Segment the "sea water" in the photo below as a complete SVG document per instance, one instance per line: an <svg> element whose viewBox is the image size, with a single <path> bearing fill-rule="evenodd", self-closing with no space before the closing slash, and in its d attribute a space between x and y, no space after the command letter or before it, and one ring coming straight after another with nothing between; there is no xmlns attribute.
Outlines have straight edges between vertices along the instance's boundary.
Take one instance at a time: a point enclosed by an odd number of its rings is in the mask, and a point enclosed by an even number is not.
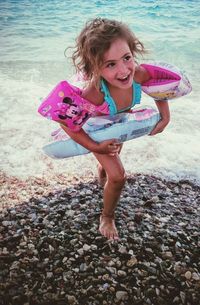
<svg viewBox="0 0 200 305"><path fill-rule="evenodd" d="M104 17L116 19L127 23L150 52L141 61L152 60L170 62L185 71L194 89L191 94L170 102L171 122L164 132L153 137L144 137L125 143L121 157L128 172L133 174L138 173L151 174L169 179L189 179L200 184L200 102L199 98L200 86L200 34L200 1L174 0L137 0L133 1L104 0L66 1L54 0L8 0L0 2L0 75L1 147L0 151L1 165L1 170L8 174L25 178L33 176L63 173L67 175L78 175L87 173L94 170L96 166L92 154L61 160L53 160L43 154L42 147L49 141L50 133L58 127L57 123L46 120L37 113L37 109L41 101L59 81L65 79L70 80L74 72L70 58L66 58L64 52L66 48L74 45L74 40L88 19L96 17ZM142 104L154 105L154 101L143 93ZM70 55L70 50L66 53Z"/></svg>

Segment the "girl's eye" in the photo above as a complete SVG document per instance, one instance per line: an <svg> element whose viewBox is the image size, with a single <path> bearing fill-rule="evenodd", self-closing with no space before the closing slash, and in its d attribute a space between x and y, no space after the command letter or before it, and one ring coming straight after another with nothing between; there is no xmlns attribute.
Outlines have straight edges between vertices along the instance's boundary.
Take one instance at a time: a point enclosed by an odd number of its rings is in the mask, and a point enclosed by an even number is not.
<svg viewBox="0 0 200 305"><path fill-rule="evenodd" d="M106 65L108 66L105 67L109 68L113 68L115 65L115 63L113 62L110 63Z"/></svg>
<svg viewBox="0 0 200 305"><path fill-rule="evenodd" d="M123 60L128 61L132 59L132 56L130 55L128 55L123 58L125 59Z"/></svg>

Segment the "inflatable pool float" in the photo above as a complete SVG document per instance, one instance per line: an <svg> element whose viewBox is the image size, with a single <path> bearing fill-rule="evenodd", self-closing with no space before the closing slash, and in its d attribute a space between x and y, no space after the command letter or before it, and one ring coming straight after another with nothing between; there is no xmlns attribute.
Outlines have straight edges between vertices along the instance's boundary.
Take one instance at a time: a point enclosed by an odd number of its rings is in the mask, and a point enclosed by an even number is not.
<svg viewBox="0 0 200 305"><path fill-rule="evenodd" d="M124 142L133 139L149 134L152 130L160 118L159 114L155 109L148 107L138 110L133 111L129 113L121 113L116 115L112 117L106 116L99 116L97 120L97 118L90 118L83 127L86 133L94 140L98 142L109 139L114 138L120 142ZM43 151L49 156L57 159L70 157L89 153L90 151L74 141L60 128L53 133L53 141L43 147Z"/></svg>

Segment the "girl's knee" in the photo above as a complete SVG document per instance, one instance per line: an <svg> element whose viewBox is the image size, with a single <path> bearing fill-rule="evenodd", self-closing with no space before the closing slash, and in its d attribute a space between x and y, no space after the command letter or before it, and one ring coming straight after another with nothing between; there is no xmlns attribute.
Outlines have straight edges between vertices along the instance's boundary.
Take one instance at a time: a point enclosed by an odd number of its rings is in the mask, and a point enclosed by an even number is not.
<svg viewBox="0 0 200 305"><path fill-rule="evenodd" d="M126 174L125 172L121 172L123 173L119 173L115 175L108 176L108 178L109 182L118 186L124 186L124 183L125 185L127 179Z"/></svg>

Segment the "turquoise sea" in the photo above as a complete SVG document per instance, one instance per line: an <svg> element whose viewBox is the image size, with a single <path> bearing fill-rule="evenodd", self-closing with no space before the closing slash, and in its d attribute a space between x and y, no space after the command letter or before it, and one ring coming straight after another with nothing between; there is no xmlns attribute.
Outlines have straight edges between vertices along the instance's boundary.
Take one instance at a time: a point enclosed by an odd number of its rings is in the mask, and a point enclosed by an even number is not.
<svg viewBox="0 0 200 305"><path fill-rule="evenodd" d="M37 108L42 98L46 96L53 86L62 79L70 79L74 73L70 59L64 56L65 47L74 46L74 40L86 21L97 16L111 18L126 22L150 51L148 56L140 61L154 60L172 63L185 71L192 84L193 90L191 94L185 97L172 101L170 105L171 113L171 122L165 132L154 137L145 137L126 143L122 153L122 159L128 172L133 173L147 173L171 179L189 179L200 184L200 104L199 99L200 85L199 81L200 69L200 0L193 1L181 0L139 0L132 1L96 0L75 1L45 0L9 0L0 2L0 79L1 147L0 153L1 163L1 170L10 175L22 177L36 176L50 173L64 173L70 175L80 175L97 169L92 154L59 161L51 160L42 153L42 146L48 142L51 131L57 127L56 123L50 122L37 115ZM149 104L155 103L149 98L143 95L143 104Z"/></svg>

